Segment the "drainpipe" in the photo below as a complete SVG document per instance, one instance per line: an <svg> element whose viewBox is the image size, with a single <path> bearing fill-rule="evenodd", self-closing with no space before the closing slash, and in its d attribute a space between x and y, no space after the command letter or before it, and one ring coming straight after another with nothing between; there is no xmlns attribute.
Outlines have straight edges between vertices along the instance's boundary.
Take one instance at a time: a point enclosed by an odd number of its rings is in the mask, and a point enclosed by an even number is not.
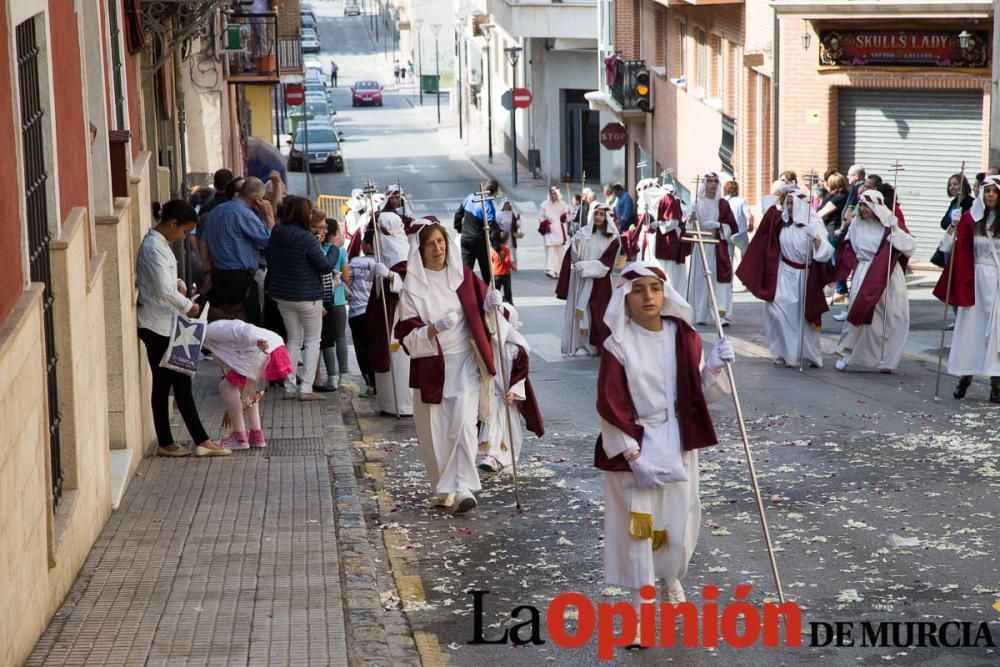
<svg viewBox="0 0 1000 667"><path fill-rule="evenodd" d="M779 124L780 60L780 23L777 11L775 10L773 24L772 51L772 80L771 113L772 128L771 139L771 182L777 180L779 169L779 144L778 140Z"/></svg>

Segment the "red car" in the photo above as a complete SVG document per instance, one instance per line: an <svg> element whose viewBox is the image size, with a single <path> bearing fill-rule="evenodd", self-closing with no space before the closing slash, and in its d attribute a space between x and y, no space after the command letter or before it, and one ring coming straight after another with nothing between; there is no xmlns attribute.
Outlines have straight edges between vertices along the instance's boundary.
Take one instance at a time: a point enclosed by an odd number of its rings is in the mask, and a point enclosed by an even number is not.
<svg viewBox="0 0 1000 667"><path fill-rule="evenodd" d="M352 102L352 107L365 105L382 106L383 102L382 92L383 88L377 81L369 80L362 80L355 83L351 88Z"/></svg>

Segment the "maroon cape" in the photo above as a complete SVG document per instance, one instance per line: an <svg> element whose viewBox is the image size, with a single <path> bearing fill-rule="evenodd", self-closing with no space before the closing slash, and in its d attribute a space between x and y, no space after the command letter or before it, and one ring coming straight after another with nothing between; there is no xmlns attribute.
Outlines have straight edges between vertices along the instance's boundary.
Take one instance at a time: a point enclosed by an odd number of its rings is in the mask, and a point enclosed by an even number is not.
<svg viewBox="0 0 1000 667"><path fill-rule="evenodd" d="M776 292L779 267L783 260L780 248L780 233L783 227L780 213L776 207L772 207L765 213L760 227L751 241L736 273L740 280L755 297L767 302L773 302ZM811 262L806 287L805 319L816 326L821 326L822 314L829 309L824 292L824 287L829 281L826 263Z"/></svg>
<svg viewBox="0 0 1000 667"><path fill-rule="evenodd" d="M976 222L969 213L965 212L958 223L955 243L949 255L949 263L954 263L953 267L946 265L933 291L936 298L953 306L970 307L975 305L975 269L974 240L976 229ZM952 272L950 292L947 285L949 272Z"/></svg>
<svg viewBox="0 0 1000 667"><path fill-rule="evenodd" d="M377 290L373 286L365 315L365 327L369 340L369 347L372 365L375 372L386 373L390 371L390 355L385 314L389 315L390 325L399 302L399 295L387 289ZM401 279L406 279L406 261L401 261L389 269L400 275ZM383 311L382 298L382 293L386 294L385 311ZM382 280L376 277L376 281Z"/></svg>
<svg viewBox="0 0 1000 667"><path fill-rule="evenodd" d="M456 292L464 314L473 336L474 343L490 375L496 374L492 349L485 325L483 306L487 288L481 279L473 273L469 267L464 267L464 278ZM428 404L440 404L442 400L445 375L445 359L438 343L438 354L433 357L411 358L409 387L420 390L421 402ZM397 322L394 332L395 338L401 342L411 331L431 324L423 321L418 317Z"/></svg>
<svg viewBox="0 0 1000 667"><path fill-rule="evenodd" d="M525 380L525 399L515 403L525 422L527 429L539 437L544 436L544 426L541 414L533 388L528 377L529 367L529 356L524 349L519 347L519 353L515 358L512 366L509 370L510 374L509 386L513 386L522 380Z"/></svg>
<svg viewBox="0 0 1000 667"><path fill-rule="evenodd" d="M600 350L605 339L610 335L610 331L604 322L604 315L610 302L613 290L611 277L621 241L617 239L612 241L598 260L610 269L604 278L595 280L588 305L591 319L591 327L589 335L589 342ZM565 253L555 292L557 298L565 301L568 297L572 262L579 261L572 257L572 245L569 250Z"/></svg>
<svg viewBox="0 0 1000 667"><path fill-rule="evenodd" d="M880 247L876 253L861 285L856 294L848 313L847 321L855 326L872 325L875 309L887 286L887 277L890 261L894 272L897 262L905 270L908 259L888 244L891 229L885 229ZM859 263L851 242L845 238L841 245L833 281L846 280ZM897 223L900 230L909 233L902 219Z"/></svg>
<svg viewBox="0 0 1000 667"><path fill-rule="evenodd" d="M722 226L714 232L714 238L719 242L715 244L716 260L715 278L718 283L731 283L733 276L732 263L730 259L728 248L728 242L721 237ZM730 227L731 234L739 233L738 225L726 199L719 199L719 221L721 225ZM695 230L694 225L690 225L689 231Z"/></svg>
<svg viewBox="0 0 1000 667"><path fill-rule="evenodd" d="M702 389L700 365L702 350L702 341L698 332L682 320L672 317L666 317L677 325L676 348L677 378L676 405L682 446L686 450L703 448L717 444L718 440ZM613 354L602 347L598 381L597 411L602 418L637 441L641 451L643 427L637 423L634 405L631 396L625 369ZM600 470L626 472L631 470L622 453L609 459L604 450L601 435L596 441L594 466Z"/></svg>

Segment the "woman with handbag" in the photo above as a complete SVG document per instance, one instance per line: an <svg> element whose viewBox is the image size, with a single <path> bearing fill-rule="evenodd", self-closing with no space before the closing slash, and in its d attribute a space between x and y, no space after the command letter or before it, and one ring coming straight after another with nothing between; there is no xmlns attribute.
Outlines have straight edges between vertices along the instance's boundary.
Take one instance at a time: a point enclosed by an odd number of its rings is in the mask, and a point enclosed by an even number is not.
<svg viewBox="0 0 1000 667"><path fill-rule="evenodd" d="M186 286L177 277L177 262L170 245L182 240L193 230L198 218L194 208L184 200L174 199L162 206L159 223L147 233L138 250L136 269L138 335L145 345L152 374L151 406L158 443L157 456L182 457L190 455L190 450L174 441L170 428L169 397L172 388L180 414L196 446L196 456L227 456L231 452L212 441L201 422L193 396L191 376L160 365L169 348L175 314L182 313L194 318L200 313L200 307L186 296Z"/></svg>

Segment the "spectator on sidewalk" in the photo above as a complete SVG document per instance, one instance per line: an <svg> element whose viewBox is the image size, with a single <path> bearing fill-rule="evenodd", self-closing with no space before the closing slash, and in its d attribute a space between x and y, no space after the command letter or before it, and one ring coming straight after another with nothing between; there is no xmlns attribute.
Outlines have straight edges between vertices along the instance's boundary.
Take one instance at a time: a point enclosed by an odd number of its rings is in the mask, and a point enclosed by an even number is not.
<svg viewBox="0 0 1000 667"><path fill-rule="evenodd" d="M494 201L499 191L498 181L490 179L485 185L485 192L494 199L485 202L485 221L483 217L483 205L479 200L480 196L478 191L469 194L462 203L456 214L456 229L461 235L461 253L463 265L474 269L477 261L484 281L489 281L490 260L488 242L488 234L497 225Z"/></svg>
<svg viewBox="0 0 1000 667"><path fill-rule="evenodd" d="M338 85L338 79L339 67L335 62L331 61L331 84L335 89Z"/></svg>
<svg viewBox="0 0 1000 667"><path fill-rule="evenodd" d="M614 209L615 217L619 225L619 230L622 232L628 231L632 225L636 223L635 203L631 196L625 189L621 183L616 183L613 187L613 193L617 199Z"/></svg>
<svg viewBox="0 0 1000 667"><path fill-rule="evenodd" d="M346 296L351 284L351 277L343 235L337 221L333 218L320 219L320 224L314 227L314 231L318 228L322 249L333 272L324 276L324 314L321 332L321 350L327 375L325 382L316 386L314 391L323 392L334 392L339 389L341 377L349 374L347 342L346 338L347 316ZM314 214L319 213L321 218L325 215L320 210L314 209Z"/></svg>
<svg viewBox="0 0 1000 667"><path fill-rule="evenodd" d="M162 207L158 224L148 232L139 247L136 266L136 284L138 292L137 324L139 337L145 345L152 374L151 406L158 443L157 456L182 457L191 454L188 449L174 441L170 425L169 395L172 389L177 407L196 447L196 456L226 456L230 452L212 441L202 425L193 396L191 376L160 366L160 362L169 346L175 313L183 313L196 318L201 308L186 296L187 287L177 277L177 262L170 245L185 238L197 223L197 215L191 205L182 200L171 200Z"/></svg>
<svg viewBox="0 0 1000 667"><path fill-rule="evenodd" d="M213 175L213 186L214 190L212 197L202 202L201 206L198 211L199 215L199 226L203 221L205 216L209 213L216 207L228 201L233 197L230 193L227 196L226 187L235 177L231 170L223 168L216 171Z"/></svg>
<svg viewBox="0 0 1000 667"><path fill-rule="evenodd" d="M265 199L270 202L273 211L277 211L278 207L283 199L287 194L287 188L282 180L280 172L273 169L270 173L269 178L265 186Z"/></svg>
<svg viewBox="0 0 1000 667"><path fill-rule="evenodd" d="M253 275L262 265L262 252L267 248L275 219L270 203L264 198L264 183L256 178L246 178L233 200L217 207L205 221L203 234L211 269L205 273L210 275L212 286L209 299L217 319L240 319L257 324L261 324L261 312L258 287Z"/></svg>
<svg viewBox="0 0 1000 667"><path fill-rule="evenodd" d="M352 258L348 265L351 277L351 283L349 287L349 298L348 321L351 331L356 357L361 374L367 386L365 391L359 395L360 399L375 396L375 382L369 350L369 338L365 331L365 316L375 276L374 239L374 231L370 230L363 235L361 246L363 254Z"/></svg>
<svg viewBox="0 0 1000 667"><path fill-rule="evenodd" d="M333 272L318 240L310 228L312 206L309 200L299 196L287 196L284 202L284 215L282 224L274 228L267 250L269 273L268 289L276 302L287 332L287 344L293 369L297 369L299 360L304 360L300 383L297 388L294 372L285 382L285 399L324 400L322 396L313 393L313 383L319 358L323 311L323 288L321 276Z"/></svg>
<svg viewBox="0 0 1000 667"><path fill-rule="evenodd" d="M293 373L291 363L283 339L271 331L237 320L218 320L208 324L206 329L205 346L212 351L214 361L222 367L224 375L219 384L219 393L226 411L222 426L227 432L220 442L220 446L231 449L265 448L266 443L259 412L259 402L267 382L281 381Z"/></svg>
<svg viewBox="0 0 1000 667"><path fill-rule="evenodd" d="M401 72L401 68L398 59L394 63L394 80L396 84L400 83Z"/></svg>

